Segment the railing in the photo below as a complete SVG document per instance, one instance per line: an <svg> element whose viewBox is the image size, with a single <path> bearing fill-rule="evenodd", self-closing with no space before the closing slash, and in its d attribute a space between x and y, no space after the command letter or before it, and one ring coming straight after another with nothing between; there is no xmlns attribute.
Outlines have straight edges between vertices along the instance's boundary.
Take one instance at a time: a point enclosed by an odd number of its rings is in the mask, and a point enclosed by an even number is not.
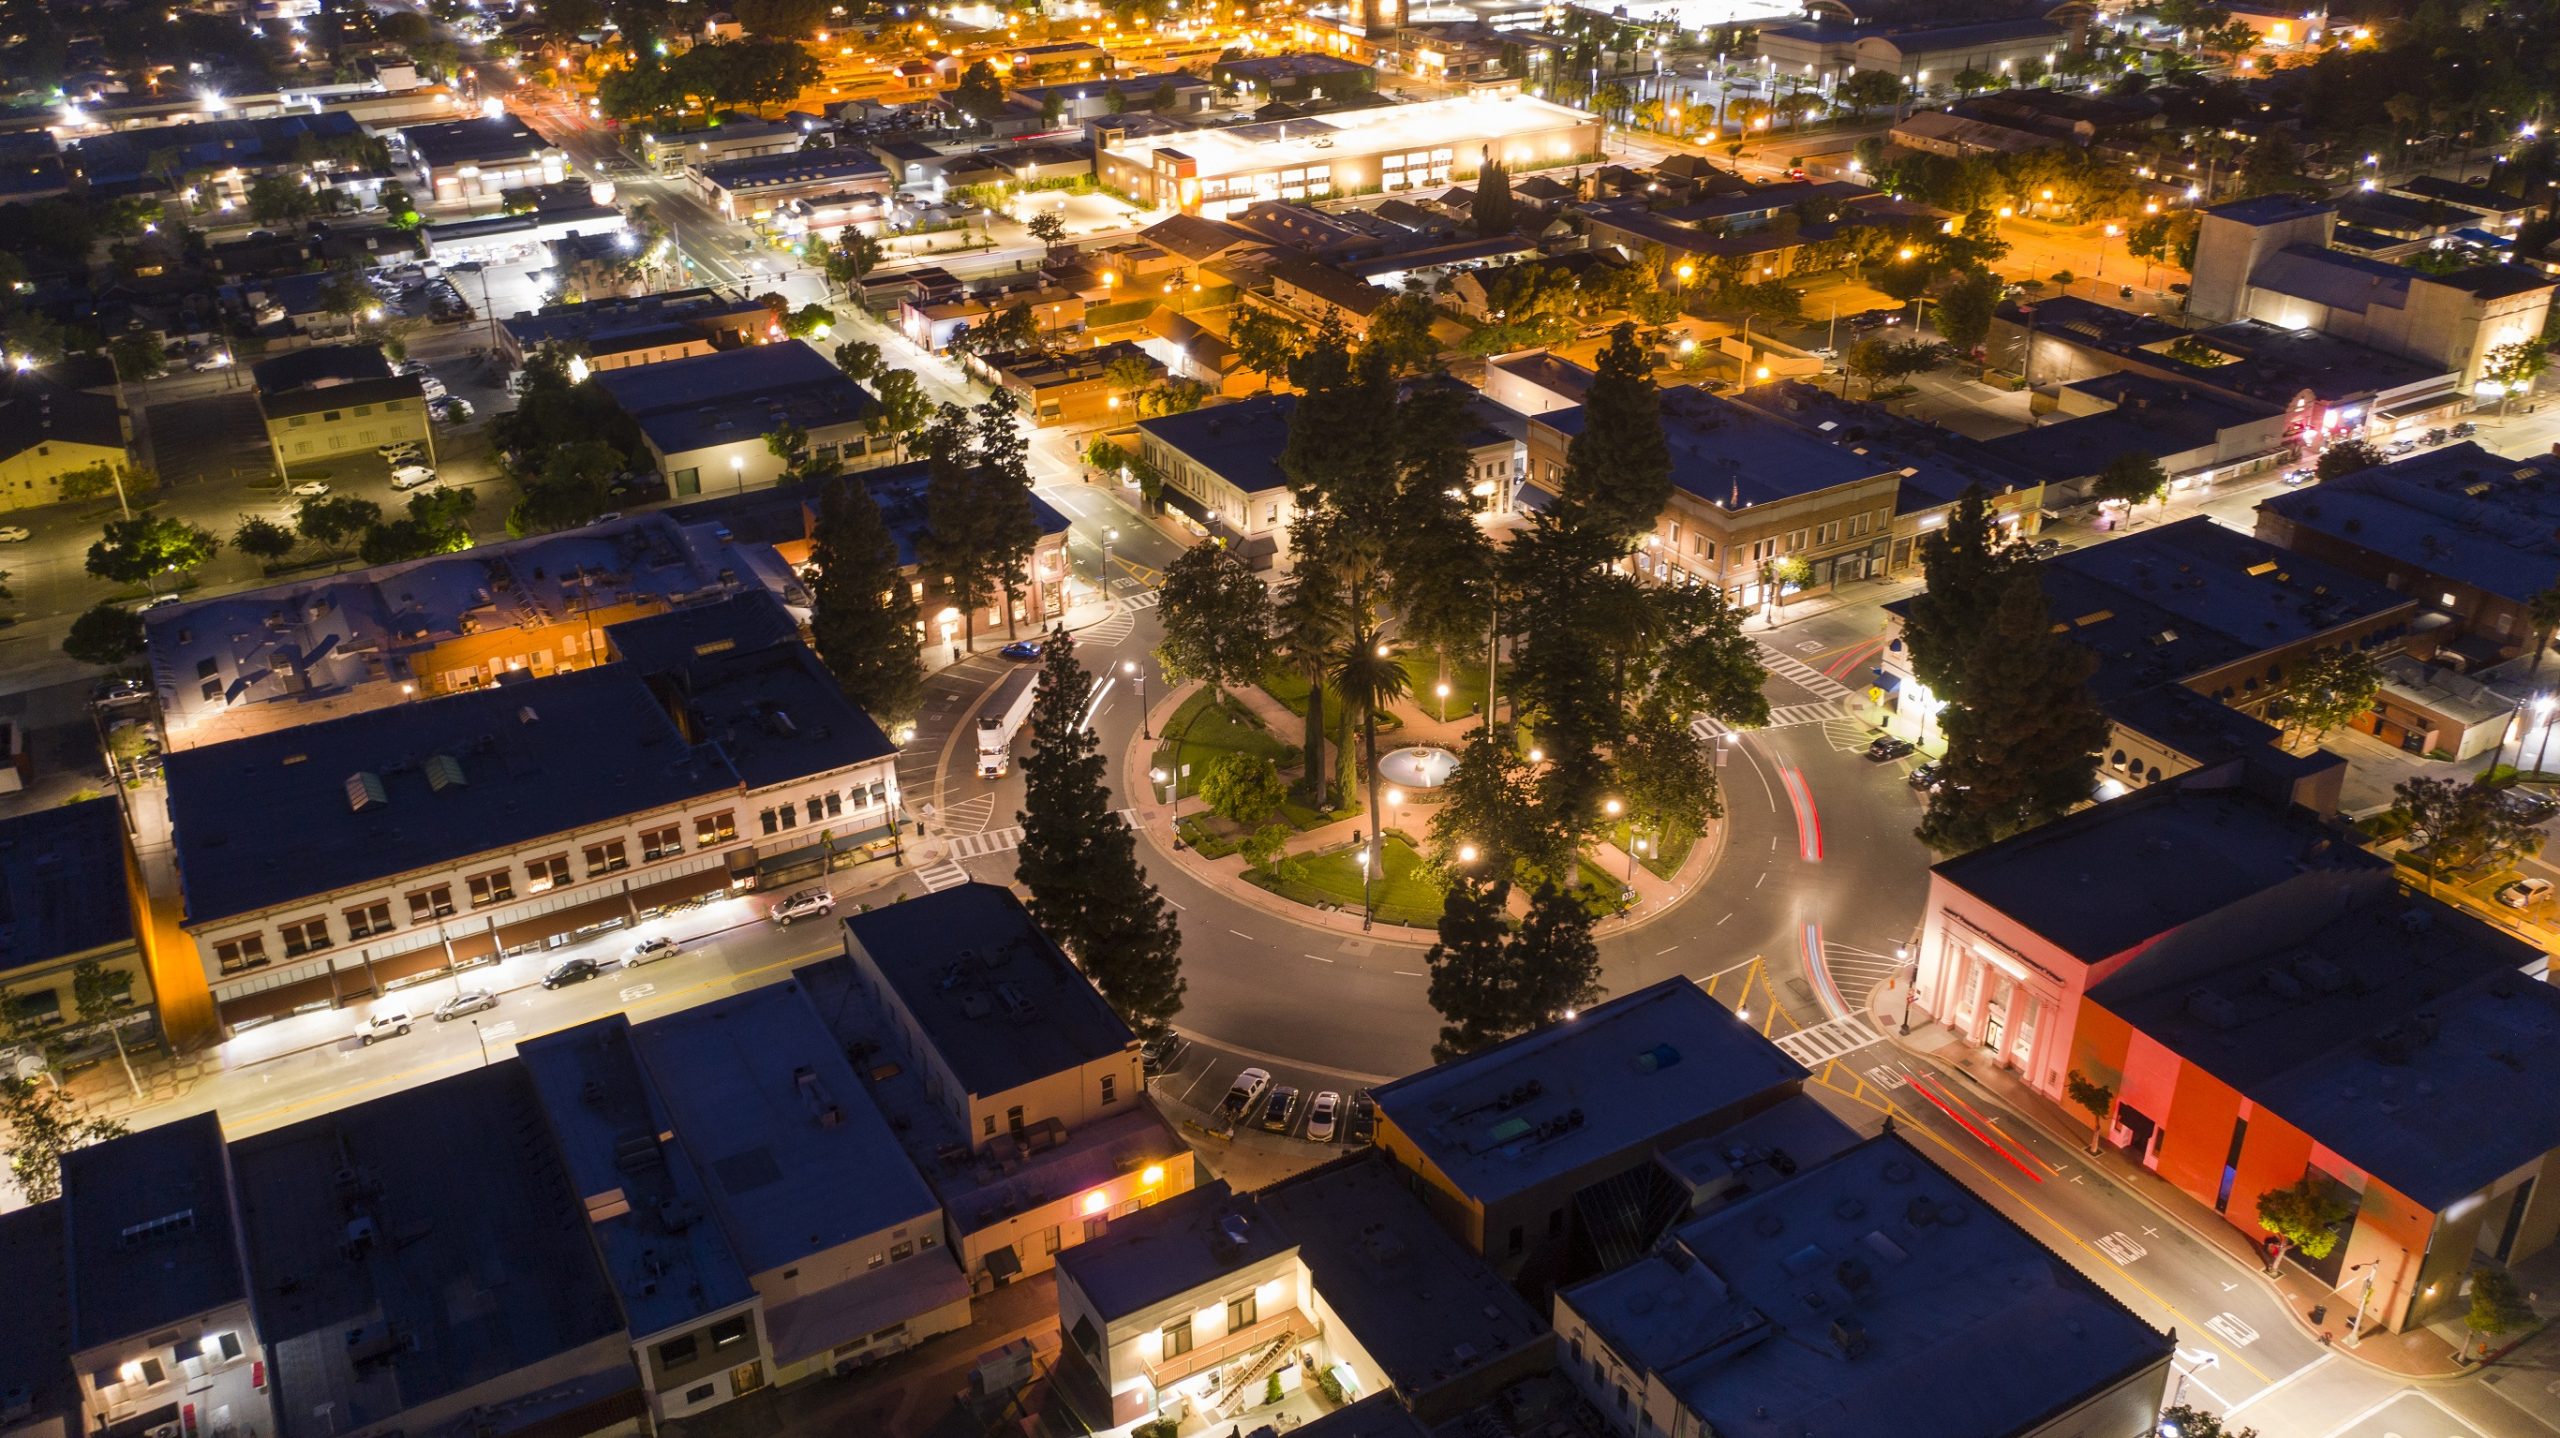
<svg viewBox="0 0 2560 1438"><path fill-rule="evenodd" d="M1314 1326L1293 1306L1211 1342L1197 1344L1190 1350L1144 1365L1150 1382L1159 1390L1260 1347L1289 1330L1310 1337Z"/></svg>

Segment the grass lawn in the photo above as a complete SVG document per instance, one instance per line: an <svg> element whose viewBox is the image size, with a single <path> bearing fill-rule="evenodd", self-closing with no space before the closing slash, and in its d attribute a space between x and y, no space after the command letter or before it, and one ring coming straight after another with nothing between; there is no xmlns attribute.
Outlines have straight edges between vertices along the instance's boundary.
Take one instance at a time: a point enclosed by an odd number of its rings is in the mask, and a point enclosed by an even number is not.
<svg viewBox="0 0 2560 1438"><path fill-rule="evenodd" d="M1641 834L1648 844L1647 852L1640 857L1639 862L1644 869L1666 880L1673 878L1693 847L1698 835L1672 835L1667 839L1660 833L1648 830ZM1623 852L1627 851L1631 838L1630 825L1621 821L1603 836Z"/></svg>
<svg viewBox="0 0 2560 1438"><path fill-rule="evenodd" d="M1435 686L1445 681L1450 688L1446 711L1449 720L1465 720L1484 702L1486 678L1482 652L1451 655L1444 672L1438 654L1426 649L1407 649L1399 658L1409 680L1408 699L1422 715L1438 720L1442 712Z"/></svg>
<svg viewBox="0 0 2560 1438"><path fill-rule="evenodd" d="M1178 782L1181 796L1193 796L1209 762L1227 754L1244 754L1268 758L1285 769L1292 764L1294 748L1266 730L1239 702L1231 700L1224 706L1212 706L1210 690L1203 688L1187 699L1159 729L1159 743L1149 763L1170 775L1181 772L1174 761L1178 748L1180 764L1189 766Z"/></svg>
<svg viewBox="0 0 2560 1438"><path fill-rule="evenodd" d="M1423 858L1404 837L1391 833L1381 839L1383 877L1372 892L1378 921L1416 927L1435 927L1443 907L1442 894L1430 876ZM1318 855L1305 856L1286 866L1283 877L1274 878L1249 873L1249 880L1292 901L1313 905L1330 903L1350 912L1360 912L1362 901L1362 874L1357 858L1357 844Z"/></svg>
<svg viewBox="0 0 2560 1438"><path fill-rule="evenodd" d="M1621 896L1625 886L1623 873L1603 868L1585 853L1577 856L1578 863L1576 881L1581 890L1584 906L1596 918L1612 916L1622 910Z"/></svg>
<svg viewBox="0 0 2560 1438"><path fill-rule="evenodd" d="M1278 817L1302 832L1314 829L1339 820L1355 816L1363 811L1356 806L1328 811L1315 809L1293 798L1284 802Z"/></svg>
<svg viewBox="0 0 2560 1438"><path fill-rule="evenodd" d="M1310 688L1302 671L1293 664L1276 663L1264 670L1260 686L1276 701L1295 715L1305 716ZM1326 695L1326 715L1329 723L1339 726L1346 711L1337 695L1328 684ZM1379 726L1382 735L1400 726L1392 714L1381 714ZM1428 694L1430 685L1426 682L1424 692ZM1453 704L1457 694L1453 691Z"/></svg>

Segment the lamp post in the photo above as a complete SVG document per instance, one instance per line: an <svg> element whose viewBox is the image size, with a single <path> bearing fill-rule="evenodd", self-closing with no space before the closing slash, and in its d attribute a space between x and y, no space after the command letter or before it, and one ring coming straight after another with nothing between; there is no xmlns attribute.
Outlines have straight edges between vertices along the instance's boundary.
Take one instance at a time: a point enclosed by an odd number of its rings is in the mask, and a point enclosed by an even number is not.
<svg viewBox="0 0 2560 1438"><path fill-rule="evenodd" d="M1627 883L1632 887L1632 878L1640 855L1647 851L1649 841L1639 836L1631 839L1627 873Z"/></svg>
<svg viewBox="0 0 2560 1438"><path fill-rule="evenodd" d="M1356 858L1361 871L1363 895L1363 932L1371 930L1374 916L1374 908L1372 892L1373 856L1374 840L1364 836Z"/></svg>
<svg viewBox="0 0 2560 1438"><path fill-rule="evenodd" d="M1135 686L1141 714L1142 739L1153 739L1148 724L1148 715L1144 694L1144 672L1135 660L1124 660L1122 664L1123 673L1132 679Z"/></svg>
<svg viewBox="0 0 2560 1438"><path fill-rule="evenodd" d="M1905 996L1898 1031L1900 1035L1907 1036L1910 1032L1910 1014L1916 988L1917 972L1917 962L1910 960L1908 945L1896 944L1894 953L1897 963L1910 962L1909 972L1906 976Z"/></svg>
<svg viewBox="0 0 2560 1438"><path fill-rule="evenodd" d="M1105 601L1110 598L1111 593L1108 569L1111 559L1111 549L1119 536L1116 528L1105 528L1102 546L1102 563L1100 577L1100 585Z"/></svg>
<svg viewBox="0 0 2560 1438"><path fill-rule="evenodd" d="M1435 693L1438 701L1439 717L1442 722L1446 723L1446 706L1450 691L1450 686L1444 682L1435 685Z"/></svg>
<svg viewBox="0 0 2560 1438"><path fill-rule="evenodd" d="M743 494L743 456L737 455L731 455L730 462L737 492Z"/></svg>
<svg viewBox="0 0 2560 1438"><path fill-rule="evenodd" d="M2542 725L2542 735L2537 744L2534 772L2541 772L2551 730L2551 718L2556 702L2551 694L2545 693L2536 697L2533 706L2537 721ZM2519 756L2521 759L2521 740L2519 740Z"/></svg>
<svg viewBox="0 0 2560 1438"><path fill-rule="evenodd" d="M2348 1272L2363 1271L2363 1279L2359 1293L2358 1307L2348 1340L2350 1347L2360 1346L2370 1298L2374 1287L2375 1271L2381 1261L2378 1257L2349 1267Z"/></svg>

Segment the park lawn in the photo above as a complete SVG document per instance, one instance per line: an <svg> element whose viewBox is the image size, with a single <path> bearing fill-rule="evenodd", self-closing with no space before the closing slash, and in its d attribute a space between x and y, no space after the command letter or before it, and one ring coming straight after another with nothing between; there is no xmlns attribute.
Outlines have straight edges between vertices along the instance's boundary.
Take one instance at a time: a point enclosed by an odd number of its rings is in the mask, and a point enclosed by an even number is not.
<svg viewBox="0 0 2560 1438"><path fill-rule="evenodd" d="M1400 835L1390 833L1381 838L1382 879L1372 892L1377 920L1413 927L1437 927L1444 899L1422 856ZM1355 844L1317 855L1302 856L1281 878L1249 873L1251 881L1286 898L1309 905L1333 904L1348 912L1359 913L1362 903L1362 877Z"/></svg>
<svg viewBox="0 0 2560 1438"><path fill-rule="evenodd" d="M1674 878L1697 841L1698 835L1686 833L1667 835L1654 831L1645 831L1641 836L1648 841L1648 851L1638 861L1644 869L1667 881ZM1633 836L1628 823L1620 822L1607 833L1607 839L1625 853Z"/></svg>
<svg viewBox="0 0 2560 1438"><path fill-rule="evenodd" d="M1433 650L1412 647L1398 657L1408 676L1408 700L1424 717L1440 719L1442 711L1435 687L1445 681L1450 688L1446 709L1448 720L1463 720L1480 711L1485 695L1486 673L1481 652L1451 654L1444 671L1440 658Z"/></svg>
<svg viewBox="0 0 2560 1438"><path fill-rule="evenodd" d="M1365 812L1356 805L1334 810L1320 810L1292 798L1283 802L1279 817L1301 832L1309 831L1343 819L1354 817Z"/></svg>
<svg viewBox="0 0 2560 1438"><path fill-rule="evenodd" d="M1577 870L1576 881L1585 907L1596 919L1620 913L1624 906L1621 896L1626 886L1622 873L1606 869L1594 861L1589 854L1577 854Z"/></svg>
<svg viewBox="0 0 2560 1438"><path fill-rule="evenodd" d="M1268 758L1285 770L1292 768L1295 748L1268 732L1250 712L1232 698L1224 706L1212 706L1210 691L1204 687L1184 702L1159 728L1159 743L1149 763L1170 775L1181 773L1175 759L1190 769L1179 777L1179 796L1196 796L1198 781L1205 776L1207 763L1226 754L1241 754Z"/></svg>
<svg viewBox="0 0 2560 1438"><path fill-rule="evenodd" d="M1276 662L1264 670L1259 684L1273 699L1291 712L1303 718L1306 712L1310 687L1303 672L1294 664ZM1326 695L1326 715L1329 722L1339 726L1347 710L1329 684ZM1381 713L1379 725L1382 734L1398 727L1398 722L1391 713Z"/></svg>

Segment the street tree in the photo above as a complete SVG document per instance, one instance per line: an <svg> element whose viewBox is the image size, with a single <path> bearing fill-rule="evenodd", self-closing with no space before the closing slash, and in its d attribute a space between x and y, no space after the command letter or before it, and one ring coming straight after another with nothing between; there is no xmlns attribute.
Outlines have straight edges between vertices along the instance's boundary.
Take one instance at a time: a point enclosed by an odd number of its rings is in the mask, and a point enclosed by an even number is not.
<svg viewBox="0 0 2560 1438"><path fill-rule="evenodd" d="M828 280L837 287L847 289L876 269L886 256L881 241L848 224L840 231L834 244L823 253L822 268Z"/></svg>
<svg viewBox="0 0 2560 1438"><path fill-rule="evenodd" d="M2535 648L2529 674L2537 674L2556 632L2560 632L2560 584L2531 595L2525 607L2525 616L2536 638Z"/></svg>
<svg viewBox="0 0 2560 1438"><path fill-rule="evenodd" d="M1266 391L1272 380L1286 376L1304 336L1301 328L1274 312L1251 304L1236 307L1229 339L1240 366L1261 377Z"/></svg>
<svg viewBox="0 0 2560 1438"><path fill-rule="evenodd" d="M1712 756L1690 729L1686 713L1656 698L1640 704L1626 734L1614 745L1615 788L1624 805L1632 841L1639 833L1650 837L1658 848L1692 840L1723 810Z"/></svg>
<svg viewBox="0 0 2560 1438"><path fill-rule="evenodd" d="M1850 375L1865 381L1869 397L1873 398L1879 386L1935 368L1945 357L1944 349L1939 344L1919 340L1899 341L1871 335L1854 343L1843 358L1844 370Z"/></svg>
<svg viewBox="0 0 2560 1438"><path fill-rule="evenodd" d="M234 548L270 566L283 560L299 546L299 535L285 525L265 517L243 515L233 534L231 542Z"/></svg>
<svg viewBox="0 0 2560 1438"><path fill-rule="evenodd" d="M120 604L100 603L73 620L61 645L65 655L79 662L106 667L119 666L143 651L146 637L142 618Z"/></svg>
<svg viewBox="0 0 2560 1438"><path fill-rule="evenodd" d="M57 493L61 501L74 503L116 495L122 504L151 493L159 487L159 476L150 466L101 461L66 473L60 477Z"/></svg>
<svg viewBox="0 0 2560 1438"><path fill-rule="evenodd" d="M2129 522L2133 510L2142 504L2158 501L2165 507L2170 480L2156 458L2139 452L2128 451L2113 457L2093 479L2090 489L2091 496L2103 502L2117 502L2125 505Z"/></svg>
<svg viewBox="0 0 2560 1438"><path fill-rule="evenodd" d="M780 483L789 483L805 477L805 471L811 460L812 451L807 431L786 421L762 435L765 446L770 454L784 463Z"/></svg>
<svg viewBox="0 0 2560 1438"><path fill-rule="evenodd" d="M2255 1428L2227 1426L2221 1415L2189 1405L2180 1404L2162 1408L2155 1431L2164 1438L2173 1433L2179 1438L2259 1438Z"/></svg>
<svg viewBox="0 0 2560 1438"><path fill-rule="evenodd" d="M523 480L521 497L511 508L505 524L510 535L516 537L579 527L591 523L612 506L611 478L623 467L624 456L611 445L599 440L584 440L549 449L542 455L539 467Z"/></svg>
<svg viewBox="0 0 2560 1438"><path fill-rule="evenodd" d="M1434 311L1428 296L1408 291L1385 302L1369 320L1363 348L1383 358L1390 371L1399 375L1415 374L1430 368L1439 355L1439 345L1432 333Z"/></svg>
<svg viewBox="0 0 2560 1438"><path fill-rule="evenodd" d="M43 1203L61 1196L60 1163L69 1153L127 1132L126 1125L114 1120L81 1116L61 1089L45 1079L10 1075L0 1075L0 1127L9 1133L9 1169L22 1195L30 1203Z"/></svg>
<svg viewBox="0 0 2560 1438"><path fill-rule="evenodd" d="M2395 811L2406 818L2411 842L2431 889L2444 873L2497 865L2541 853L2545 837L2540 829L2502 802L2501 791L2475 778L2469 781L2419 776L2395 785Z"/></svg>
<svg viewBox="0 0 2560 1438"><path fill-rule="evenodd" d="M1669 447L1661 425L1659 400L1648 357L1631 322L1617 324L1597 358L1594 377L1584 403L1582 427L1568 445L1561 484L1565 499L1587 514L1599 532L1622 548L1653 527L1671 494Z"/></svg>
<svg viewBox="0 0 2560 1438"><path fill-rule="evenodd" d="M1545 824L1537 807L1534 774L1512 735L1485 725L1471 732L1458 753L1458 765L1440 792L1440 803L1432 808L1429 830L1436 865L1445 873L1462 877L1473 873L1508 882L1527 870L1543 874L1561 871L1570 857L1570 841Z"/></svg>
<svg viewBox="0 0 2560 1438"><path fill-rule="evenodd" d="M221 540L206 529L167 516L141 516L106 521L102 538L89 548L84 566L90 574L118 584L139 584L167 574L182 574L209 561L220 550Z"/></svg>
<svg viewBox="0 0 2560 1438"><path fill-rule="evenodd" d="M1859 70L1846 77L1838 87L1838 97L1859 113L1878 108L1898 106L1906 95L1906 84L1896 75L1882 70Z"/></svg>
<svg viewBox="0 0 2560 1438"><path fill-rule="evenodd" d="M2038 569L2028 565L2009 575L1990 624L1976 639L1966 666L1965 684L1943 716L1948 750L1918 836L1942 853L1963 853L2051 821L2090 797L2109 725L2087 696L2085 683L2096 662L2086 650L2054 632Z"/></svg>
<svg viewBox="0 0 2560 1438"><path fill-rule="evenodd" d="M924 427L934 410L914 373L900 368L880 373L872 386L879 408L864 424L871 438L889 438L893 445L893 455L903 457L907 436Z"/></svg>
<svg viewBox="0 0 2560 1438"><path fill-rule="evenodd" d="M977 614L992 602L999 582L992 559L993 517L982 508L968 413L955 405L945 404L937 410L919 440L927 468L925 491L926 525L915 541L920 565L925 574L938 578L949 604L961 612L967 644L973 647Z"/></svg>
<svg viewBox="0 0 2560 1438"><path fill-rule="evenodd" d="M1163 633L1155 652L1171 683L1195 678L1209 685L1215 702L1223 703L1227 687L1249 684L1258 678L1268 657L1271 606L1266 585L1234 551L1218 541L1192 545L1166 567L1159 588L1158 614Z"/></svg>
<svg viewBox="0 0 2560 1438"><path fill-rule="evenodd" d="M1936 312L1937 329L1949 344L1969 355L1979 351L1987 339L2004 287L1998 276L1986 269L1970 269L1957 274L1942 293ZM1893 77L1881 71L1861 71L1854 79L1871 75L1890 81Z"/></svg>
<svg viewBox="0 0 2560 1438"><path fill-rule="evenodd" d="M2316 651L2292 665L2277 696L2282 723L2316 743L2330 733L2371 710L2385 678L2369 651L2341 646Z"/></svg>
<svg viewBox="0 0 2560 1438"><path fill-rule="evenodd" d="M166 359L159 342L150 335L139 331L129 331L116 337L108 346L108 354L118 378L127 383L137 383L156 378L166 372Z"/></svg>
<svg viewBox="0 0 2560 1438"><path fill-rule="evenodd" d="M76 962L72 971L73 1005L78 1025L85 1030L106 1032L114 1046L128 1082L137 1098L142 1096L142 1088L135 1076L119 1019L133 1009L132 978L128 972L108 969L102 960L92 957Z"/></svg>
<svg viewBox="0 0 2560 1438"><path fill-rule="evenodd" d="M1028 443L1018 417L1018 403L1012 390L997 388L975 407L973 429L975 449L974 486L986 513L983 523L989 547L989 558L1004 604L1008 637L1016 635L1015 588L1028 571L1030 559L1043 534L1032 504L1033 479L1028 466Z"/></svg>
<svg viewBox="0 0 2560 1438"><path fill-rule="evenodd" d="M2088 1151L2093 1155L2099 1152L2113 1112L2116 1094L2113 1088L2085 1077L2079 1070L2073 1069L2066 1076L2066 1092L2072 1103L2090 1113L2093 1121L2093 1130Z"/></svg>
<svg viewBox="0 0 2560 1438"><path fill-rule="evenodd" d="M1480 239L1509 235L1515 226L1515 209L1507 165L1500 161L1488 158L1484 162L1477 178L1471 210L1472 225Z"/></svg>
<svg viewBox="0 0 2560 1438"><path fill-rule="evenodd" d="M1924 585L1908 602L1903 636L1915 677L1938 700L1947 701L1964 691L1974 640L1988 628L2012 572L2024 563L2017 550L2005 544L1993 520L1989 494L1974 484L1961 494L1946 524L1922 539L1919 549Z"/></svg>
<svg viewBox="0 0 2560 1438"><path fill-rule="evenodd" d="M838 343L834 351L834 359L840 371L848 378L860 383L871 379L881 373L883 364L882 352L877 344L868 341L849 340Z"/></svg>
<svg viewBox="0 0 2560 1438"><path fill-rule="evenodd" d="M1212 760L1203 770L1198 787L1201 798L1217 816L1248 826L1259 824L1278 810L1286 797L1286 787L1275 763L1265 755L1228 752Z"/></svg>
<svg viewBox="0 0 2560 1438"><path fill-rule="evenodd" d="M382 511L376 502L350 496L326 497L304 498L297 507L294 516L294 527L301 538L324 550L335 552L349 540L357 538L380 521Z"/></svg>
<svg viewBox="0 0 2560 1438"><path fill-rule="evenodd" d="M2483 1266L2472 1270L2470 1303L2465 1314L2465 1357L2473 1338L2489 1340L2534 1326L2538 1320L2536 1312L2505 1270Z"/></svg>
<svg viewBox="0 0 2560 1438"><path fill-rule="evenodd" d="M1052 252L1056 251L1065 240L1067 228L1063 217L1055 211L1044 210L1026 223L1025 228L1029 235L1042 243L1045 248Z"/></svg>
<svg viewBox="0 0 2560 1438"><path fill-rule="evenodd" d="M1426 955L1428 1001L1443 1023L1432 1051L1433 1061L1444 1063L1497 1043L1513 1033L1510 999L1513 978L1506 908L1511 887L1508 879L1463 876L1446 892L1436 941Z"/></svg>
<svg viewBox="0 0 2560 1438"><path fill-rule="evenodd" d="M2260 1227L2277 1238L2266 1268L2275 1273L2286 1251L2297 1251L2315 1261L2327 1258L2340 1239L2339 1227L2354 1215L2354 1207L2335 1193L2331 1184L2318 1174L2305 1173L2294 1185L2261 1193L2256 1202L2256 1214Z"/></svg>
<svg viewBox="0 0 2560 1438"><path fill-rule="evenodd" d="M895 543L867 486L838 477L821 494L811 550L812 639L818 655L847 697L891 730L914 719L921 707L924 680L913 590L901 567Z"/></svg>
<svg viewBox="0 0 2560 1438"><path fill-rule="evenodd" d="M2496 345L2483 358L2482 379L2499 386L2499 413L2504 416L2514 395L2529 392L2538 378L2549 369L2550 362L2549 345L2543 338L2535 337Z"/></svg>
<svg viewBox="0 0 2560 1438"><path fill-rule="evenodd" d="M2361 439L2348 439L2331 444L2322 451L2315 463L2315 479L2321 483L2378 466L2384 462L2385 456L2374 446Z"/></svg>
<svg viewBox="0 0 2560 1438"><path fill-rule="evenodd" d="M1355 623L1344 647L1336 653L1326 675L1334 690L1359 724L1361 744L1361 784L1367 795L1370 822L1368 839L1369 871L1374 874L1384 860L1379 844L1382 827L1382 798L1377 763L1377 730L1379 717L1405 694L1409 680L1406 670L1372 627Z"/></svg>
<svg viewBox="0 0 2560 1438"><path fill-rule="evenodd" d="M1002 111L1005 99L1002 85L987 61L982 59L971 63L963 73L957 85L944 97L949 104L982 125L991 124Z"/></svg>
<svg viewBox="0 0 2560 1438"><path fill-rule="evenodd" d="M1310 563L1305 549L1273 608L1273 640L1280 656L1295 666L1308 688L1301 739L1303 762L1300 781L1302 798L1315 807L1330 810L1334 801L1326 758L1328 741L1326 679L1330 658L1349 631L1349 612L1336 577L1317 563Z"/></svg>

